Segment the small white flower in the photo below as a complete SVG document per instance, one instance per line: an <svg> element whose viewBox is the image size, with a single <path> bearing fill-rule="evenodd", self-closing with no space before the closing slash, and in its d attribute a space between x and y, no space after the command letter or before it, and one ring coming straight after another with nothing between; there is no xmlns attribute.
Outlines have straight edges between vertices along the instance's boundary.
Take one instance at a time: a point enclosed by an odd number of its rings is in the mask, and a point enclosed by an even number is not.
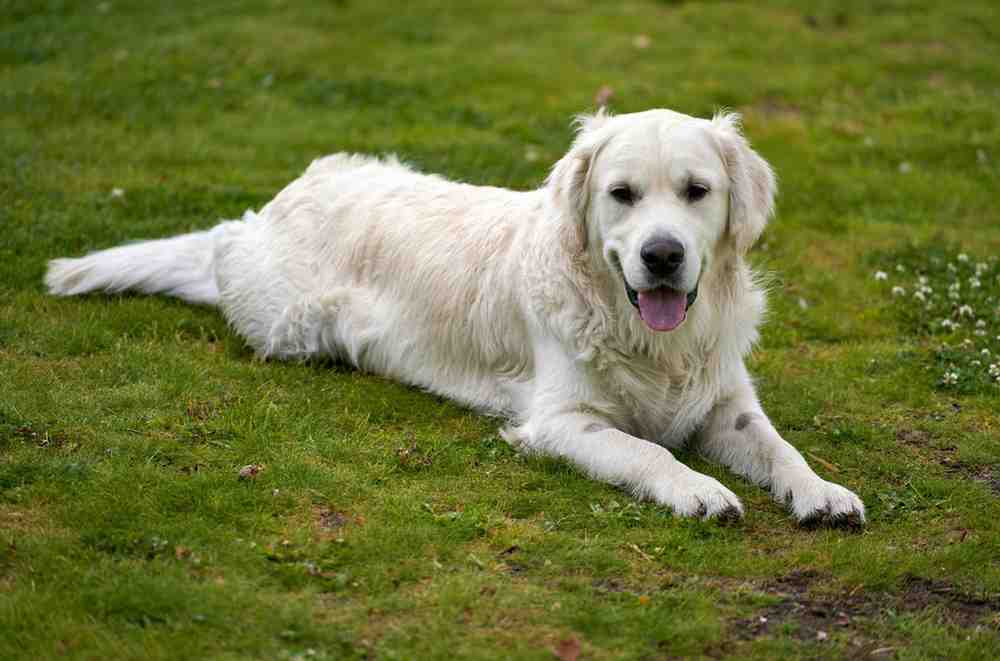
<svg viewBox="0 0 1000 661"><path fill-rule="evenodd" d="M900 286L894 286L892 289L892 296L905 296L906 292L904 288Z"/></svg>
<svg viewBox="0 0 1000 661"><path fill-rule="evenodd" d="M952 371L945 372L942 378L942 383L945 385L954 385L957 383L959 375L956 369Z"/></svg>
<svg viewBox="0 0 1000 661"><path fill-rule="evenodd" d="M918 281L920 285L927 285L928 283L928 278L925 276L918 276Z"/></svg>
<svg viewBox="0 0 1000 661"><path fill-rule="evenodd" d="M949 299L957 301L960 299L960 294L956 291L949 291L948 294Z"/></svg>
<svg viewBox="0 0 1000 661"><path fill-rule="evenodd" d="M963 304L958 310L959 316L965 316L974 317L975 315L973 308L967 304Z"/></svg>
<svg viewBox="0 0 1000 661"><path fill-rule="evenodd" d="M901 273L906 271L905 265L901 264L897 264L895 268L897 272Z"/></svg>
<svg viewBox="0 0 1000 661"><path fill-rule="evenodd" d="M969 283L972 289L977 289L981 287L981 282L978 278L974 277L973 277L969 279Z"/></svg>
<svg viewBox="0 0 1000 661"><path fill-rule="evenodd" d="M986 325L986 321L981 319L976 322L975 326L978 328L984 328Z"/></svg>
<svg viewBox="0 0 1000 661"><path fill-rule="evenodd" d="M969 259L968 255L964 253L961 253L957 255L957 260L961 262L967 262L970 260Z"/></svg>
<svg viewBox="0 0 1000 661"><path fill-rule="evenodd" d="M977 262L975 266L975 270L977 277L989 269L988 265L984 262Z"/></svg>
<svg viewBox="0 0 1000 661"><path fill-rule="evenodd" d="M960 348L967 349L973 348L973 343L971 339L966 338L966 339L961 342L960 347Z"/></svg>
<svg viewBox="0 0 1000 661"><path fill-rule="evenodd" d="M954 264L949 262L947 265L947 269L951 272L956 272L957 268Z"/></svg>
<svg viewBox="0 0 1000 661"><path fill-rule="evenodd" d="M972 360L970 363L971 366L977 367L981 366L982 363L978 360Z"/></svg>
<svg viewBox="0 0 1000 661"><path fill-rule="evenodd" d="M911 163L907 161L903 161L898 165L899 172L903 174L907 174L911 172L913 168Z"/></svg>
<svg viewBox="0 0 1000 661"><path fill-rule="evenodd" d="M881 271L877 271L874 275L875 280L878 281L882 281L887 280L888 276L887 272Z"/></svg>
<svg viewBox="0 0 1000 661"><path fill-rule="evenodd" d="M914 298L922 302L926 302L926 297L922 291L919 290L914 293Z"/></svg>
<svg viewBox="0 0 1000 661"><path fill-rule="evenodd" d="M112 189L110 193L110 197L115 198L120 198L124 196L124 190L116 187Z"/></svg>
<svg viewBox="0 0 1000 661"><path fill-rule="evenodd" d="M986 335L986 331L981 329L976 329L978 330L974 330L974 335L978 336L979 337L985 337Z"/></svg>
<svg viewBox="0 0 1000 661"><path fill-rule="evenodd" d="M980 352L981 355L985 356L989 356L991 352L990 351L988 348L983 348Z"/></svg>
<svg viewBox="0 0 1000 661"><path fill-rule="evenodd" d="M958 281L954 281L949 285L948 290L949 292L954 291L959 291L961 288L961 283Z"/></svg>

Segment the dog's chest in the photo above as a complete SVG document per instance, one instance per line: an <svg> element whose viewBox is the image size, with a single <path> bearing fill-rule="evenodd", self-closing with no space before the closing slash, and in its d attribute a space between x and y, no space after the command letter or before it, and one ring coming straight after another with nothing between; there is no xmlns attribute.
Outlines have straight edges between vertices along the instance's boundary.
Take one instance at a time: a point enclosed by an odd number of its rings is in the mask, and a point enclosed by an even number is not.
<svg viewBox="0 0 1000 661"><path fill-rule="evenodd" d="M710 361L700 362L688 361L655 362L648 360L635 360L625 364L616 365L607 371L605 385L613 395L616 414L623 429L643 438L670 447L680 447L701 424L719 397L719 381L711 376L716 372Z"/></svg>

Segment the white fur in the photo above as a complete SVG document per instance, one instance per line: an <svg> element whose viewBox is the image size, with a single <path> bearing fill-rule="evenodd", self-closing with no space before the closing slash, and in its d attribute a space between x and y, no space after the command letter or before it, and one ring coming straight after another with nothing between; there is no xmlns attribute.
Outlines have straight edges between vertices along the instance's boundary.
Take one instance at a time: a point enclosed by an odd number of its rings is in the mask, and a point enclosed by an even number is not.
<svg viewBox="0 0 1000 661"><path fill-rule="evenodd" d="M756 340L765 300L743 257L772 214L775 180L768 165L746 144L733 114L702 120L662 110L613 117L603 113L581 119L577 139L541 189L525 192L467 185L416 172L396 160L337 154L319 159L261 210L204 232L106 250L78 259L53 260L45 281L57 295L130 289L171 294L194 302L218 304L234 329L262 356L291 360L330 355L511 419L503 437L522 450L567 458L591 475L672 508L678 515L725 516L742 514L740 500L722 484L679 463L669 451L694 437L703 453L773 491L802 520L864 520L864 506L855 494L819 478L772 426L761 409L742 360ZM677 239L687 252L676 287L700 292L680 327L667 333L649 330L627 299L623 278L639 291L656 285L638 254L645 240L666 234ZM621 180L642 191L636 204L624 205L608 193ZM710 187L710 194L695 203L682 193L692 177Z"/></svg>

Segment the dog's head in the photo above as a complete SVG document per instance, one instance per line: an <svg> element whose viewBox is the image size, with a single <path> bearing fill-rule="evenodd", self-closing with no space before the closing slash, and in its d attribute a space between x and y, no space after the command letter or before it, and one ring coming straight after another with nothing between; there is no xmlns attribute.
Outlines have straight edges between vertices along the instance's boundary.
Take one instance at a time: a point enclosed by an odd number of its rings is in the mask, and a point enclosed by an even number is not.
<svg viewBox="0 0 1000 661"><path fill-rule="evenodd" d="M738 115L723 113L708 121L665 110L611 116L603 112L579 119L579 133L569 152L554 167L547 183L567 222L565 237L571 251L591 253L624 281L622 291L651 330L667 332L680 326L697 297L699 281L715 257L726 252L744 255L762 232L773 210L776 182L769 165L751 149L739 130Z"/></svg>

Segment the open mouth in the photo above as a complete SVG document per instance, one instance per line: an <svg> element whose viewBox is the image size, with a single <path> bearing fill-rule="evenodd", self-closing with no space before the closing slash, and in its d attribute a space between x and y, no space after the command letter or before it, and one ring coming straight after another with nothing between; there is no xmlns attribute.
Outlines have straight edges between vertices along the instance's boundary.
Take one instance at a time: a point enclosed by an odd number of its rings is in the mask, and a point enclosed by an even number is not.
<svg viewBox="0 0 1000 661"><path fill-rule="evenodd" d="M692 291L686 293L682 291L663 286L641 291L634 290L625 280L626 292L629 300L637 309L641 317L648 327L655 331L670 331L675 329L685 320L687 311L696 300L698 292L697 284Z"/></svg>

